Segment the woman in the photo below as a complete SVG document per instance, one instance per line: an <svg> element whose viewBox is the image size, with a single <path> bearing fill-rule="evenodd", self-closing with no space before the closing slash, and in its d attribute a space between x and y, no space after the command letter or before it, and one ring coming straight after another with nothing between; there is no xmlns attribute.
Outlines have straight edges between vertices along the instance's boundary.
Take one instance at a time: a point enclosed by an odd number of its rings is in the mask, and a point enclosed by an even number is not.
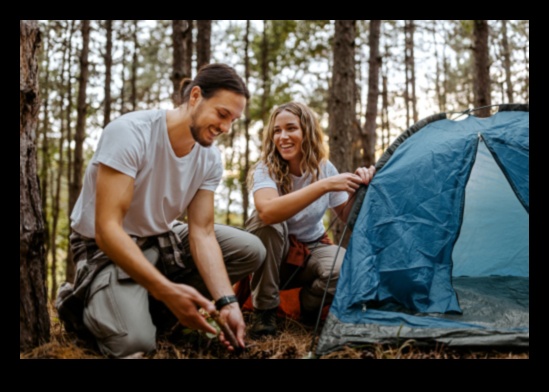
<svg viewBox="0 0 549 392"><path fill-rule="evenodd" d="M324 136L315 113L303 103L291 102L275 107L265 131L261 159L250 174L248 185L253 195L256 209L246 224L246 229L260 238L267 250L267 256L262 266L254 273L250 284L255 317L255 321L250 330L252 337L276 334L276 313L280 302L279 291L282 287L287 288L303 287L300 291L300 305L302 321L312 323L319 312L338 246L331 244L326 234L322 219L327 209L331 208L345 222L349 211L346 207L348 199L362 184L368 184L375 172L375 167L359 168L353 173L339 173L330 161L323 140ZM345 251L341 249L334 267L328 288L327 303L331 302L336 287L339 271ZM300 257L308 254L309 258Z"/></svg>

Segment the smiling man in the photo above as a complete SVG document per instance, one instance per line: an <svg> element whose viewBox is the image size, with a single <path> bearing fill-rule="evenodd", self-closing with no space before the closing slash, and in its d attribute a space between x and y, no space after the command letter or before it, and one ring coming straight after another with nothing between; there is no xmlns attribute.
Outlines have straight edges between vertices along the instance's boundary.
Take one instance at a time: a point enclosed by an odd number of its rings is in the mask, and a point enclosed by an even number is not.
<svg viewBox="0 0 549 392"><path fill-rule="evenodd" d="M124 357L140 352L149 353L155 349L158 326L178 321L187 327L213 333L217 333L201 313L199 307L211 314L217 310L221 320L234 334L239 346L244 347L245 324L231 285L258 269L265 257L265 249L257 237L235 228L214 224L214 194L223 172L219 150L211 145L220 134L229 132L232 123L242 115L249 93L243 81L230 66L212 63L200 69L194 80L186 79L181 86L183 104L172 110L145 110L128 113L111 122L104 130L95 153L86 171L82 191L71 216L71 248L77 271L75 282L63 284L55 304L67 329L92 332L101 351L107 356ZM221 333L220 340L231 350L236 347ZM176 219L187 212L187 225Z"/></svg>

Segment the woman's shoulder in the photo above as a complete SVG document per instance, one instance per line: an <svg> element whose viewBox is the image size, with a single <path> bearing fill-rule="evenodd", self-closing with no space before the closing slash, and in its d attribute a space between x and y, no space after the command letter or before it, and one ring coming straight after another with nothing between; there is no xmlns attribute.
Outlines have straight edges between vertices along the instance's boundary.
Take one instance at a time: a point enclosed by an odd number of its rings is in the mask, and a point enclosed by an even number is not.
<svg viewBox="0 0 549 392"><path fill-rule="evenodd" d="M333 163L329 160L327 159L322 162L321 161L320 167L321 173L326 176L331 176L339 174L337 169Z"/></svg>

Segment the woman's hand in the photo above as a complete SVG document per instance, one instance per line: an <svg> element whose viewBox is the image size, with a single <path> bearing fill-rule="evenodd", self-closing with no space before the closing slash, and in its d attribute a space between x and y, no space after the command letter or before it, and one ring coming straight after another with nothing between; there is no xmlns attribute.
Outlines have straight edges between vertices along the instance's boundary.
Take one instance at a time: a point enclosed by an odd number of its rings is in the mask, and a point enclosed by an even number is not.
<svg viewBox="0 0 549 392"><path fill-rule="evenodd" d="M368 168L364 167L360 167L356 169L355 174L356 175L360 177L362 182L361 183L365 185L368 185L372 179L376 171L375 166L372 165Z"/></svg>
<svg viewBox="0 0 549 392"><path fill-rule="evenodd" d="M337 175L326 178L325 180L327 183L330 191L345 191L351 194L355 192L359 187L363 180L359 175L350 173L342 173Z"/></svg>

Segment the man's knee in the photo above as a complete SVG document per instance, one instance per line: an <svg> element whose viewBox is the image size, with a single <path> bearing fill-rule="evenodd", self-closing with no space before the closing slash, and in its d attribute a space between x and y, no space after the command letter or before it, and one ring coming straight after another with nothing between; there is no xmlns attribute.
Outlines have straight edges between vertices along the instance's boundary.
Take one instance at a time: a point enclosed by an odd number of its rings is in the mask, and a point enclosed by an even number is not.
<svg viewBox="0 0 549 392"><path fill-rule="evenodd" d="M253 234L249 234L247 238L246 244L242 247L240 251L244 259L249 261L252 272L258 269L264 261L266 257L266 250L264 245L260 239Z"/></svg>
<svg viewBox="0 0 549 392"><path fill-rule="evenodd" d="M142 352L146 354L156 350L156 338L155 333L151 333L142 328L134 328L129 330L127 334L119 336L114 336L98 341L99 348L105 355L117 358L125 357L137 353Z"/></svg>
<svg viewBox="0 0 549 392"><path fill-rule="evenodd" d="M100 350L108 356L119 357L126 356L138 352L149 352L156 347L156 328L152 322L149 310L148 293L144 288L130 279L121 279L114 264L107 267L99 273L90 286L90 290L83 316L84 325L96 338Z"/></svg>

